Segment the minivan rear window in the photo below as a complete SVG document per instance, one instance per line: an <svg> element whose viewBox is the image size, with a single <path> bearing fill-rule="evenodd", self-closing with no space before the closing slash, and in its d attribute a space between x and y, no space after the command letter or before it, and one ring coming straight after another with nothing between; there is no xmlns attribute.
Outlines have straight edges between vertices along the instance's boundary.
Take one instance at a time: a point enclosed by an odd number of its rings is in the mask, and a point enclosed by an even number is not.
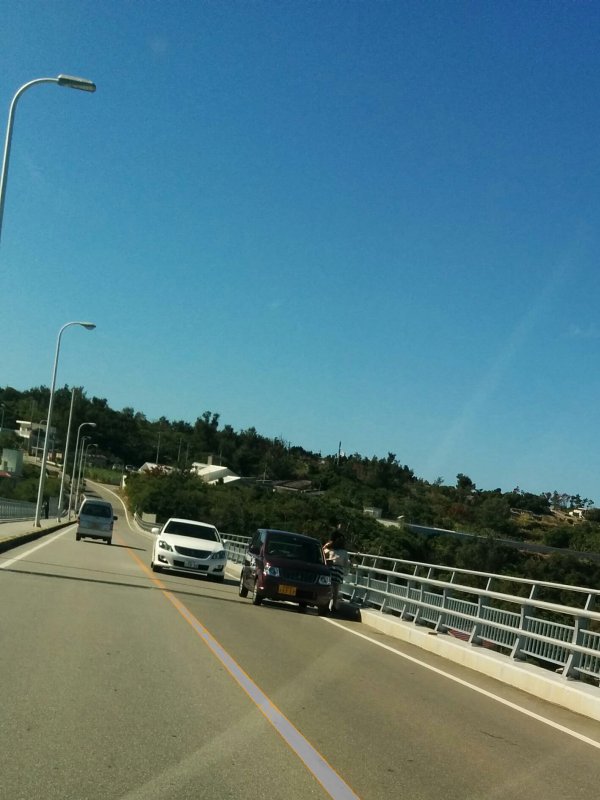
<svg viewBox="0 0 600 800"><path fill-rule="evenodd" d="M91 502L88 502L83 505L79 515L91 516L103 518L113 518L112 509L109 505Z"/></svg>

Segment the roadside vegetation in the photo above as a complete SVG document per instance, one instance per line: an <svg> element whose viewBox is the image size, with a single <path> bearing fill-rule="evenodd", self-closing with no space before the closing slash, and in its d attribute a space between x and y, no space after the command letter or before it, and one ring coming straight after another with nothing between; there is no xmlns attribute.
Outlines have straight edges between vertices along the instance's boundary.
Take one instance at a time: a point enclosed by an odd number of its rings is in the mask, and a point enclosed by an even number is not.
<svg viewBox="0 0 600 800"><path fill-rule="evenodd" d="M600 566L587 559L574 558L564 554L529 555L500 543L503 538L586 552L600 553L600 512L591 499L555 490L535 495L517 487L511 491L481 490L470 477L459 473L450 485L441 478L431 483L419 478L391 452L386 457L313 453L281 439L262 436L254 428L238 431L220 421L219 413L203 411L193 424L164 418L152 422L132 408L112 410L104 398L88 398L83 390L77 390L72 431L85 421L97 423L92 435L97 447L87 475L95 481L118 484L128 465L137 468L145 462L155 462L158 450L160 463L175 468L175 473L127 473L126 496L132 511L155 513L159 522L175 514L209 521L225 532L250 535L259 525L304 531L324 539L338 522L342 522L353 550L572 584L600 585ZM48 390L43 386L23 392L7 387L0 390L0 403L4 404L6 428L16 428L16 419L44 419L48 403ZM209 456L242 477L241 481L225 485L209 486L188 472L192 462L206 462ZM26 466L23 480L1 479L0 496L35 500L36 467ZM63 438L67 429L71 392L66 386L56 392L53 424ZM426 537L407 530L404 522L477 534L484 539L469 541L446 535ZM385 527L365 513L365 509L380 509L382 517L398 522L396 527ZM0 447L15 447L15 437L10 433L0 434ZM575 509L585 509L582 520L569 514ZM58 494L51 481L47 492Z"/></svg>

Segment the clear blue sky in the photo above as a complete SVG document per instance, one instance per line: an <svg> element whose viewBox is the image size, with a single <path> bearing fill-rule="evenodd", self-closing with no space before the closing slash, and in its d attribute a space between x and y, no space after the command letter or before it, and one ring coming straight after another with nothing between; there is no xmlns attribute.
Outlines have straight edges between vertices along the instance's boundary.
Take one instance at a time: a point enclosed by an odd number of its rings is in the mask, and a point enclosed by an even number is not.
<svg viewBox="0 0 600 800"><path fill-rule="evenodd" d="M129 405L149 416L192 421L207 409L238 430L250 427L324 454L338 451L385 457L390 450L422 478L452 483L463 471L482 489L570 492L600 501L600 48L600 4L588 2L66 2L26 2L2 8L0 102L5 120L14 91L29 79L66 73L88 77L98 84L94 95L47 85L26 91L17 108L0 254L1 325L0 384L22 389L50 382L57 331L67 320L90 319L98 330L68 329L64 337L57 385L80 385L118 410Z"/></svg>

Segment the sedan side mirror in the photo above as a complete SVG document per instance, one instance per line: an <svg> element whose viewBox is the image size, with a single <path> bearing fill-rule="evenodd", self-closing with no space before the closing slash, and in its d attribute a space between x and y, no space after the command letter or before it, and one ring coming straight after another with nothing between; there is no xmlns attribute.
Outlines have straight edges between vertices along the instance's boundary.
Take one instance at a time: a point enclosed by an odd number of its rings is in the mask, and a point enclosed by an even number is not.
<svg viewBox="0 0 600 800"><path fill-rule="evenodd" d="M155 535L158 535L160 532L160 528L156 527L155 527L151 529L151 533Z"/></svg>
<svg viewBox="0 0 600 800"><path fill-rule="evenodd" d="M117 515L113 515L113 521L114 521L118 520L118 516Z"/></svg>

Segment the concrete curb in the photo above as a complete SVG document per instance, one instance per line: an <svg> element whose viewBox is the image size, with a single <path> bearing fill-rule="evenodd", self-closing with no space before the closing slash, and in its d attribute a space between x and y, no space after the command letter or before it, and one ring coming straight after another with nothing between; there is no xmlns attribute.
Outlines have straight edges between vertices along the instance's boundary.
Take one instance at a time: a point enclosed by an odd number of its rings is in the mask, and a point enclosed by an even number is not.
<svg viewBox="0 0 600 800"><path fill-rule="evenodd" d="M48 534L74 524L72 519L71 521L58 523L55 525L47 526L24 533L5 538L0 540L0 553L2 553L27 543L38 539Z"/></svg>
<svg viewBox="0 0 600 800"><path fill-rule="evenodd" d="M362 622L380 632L411 644L500 681L546 701L600 722L600 689L591 685L565 679L561 676L531 665L512 661L502 654L473 646L447 635L435 633L373 610L361 609Z"/></svg>

